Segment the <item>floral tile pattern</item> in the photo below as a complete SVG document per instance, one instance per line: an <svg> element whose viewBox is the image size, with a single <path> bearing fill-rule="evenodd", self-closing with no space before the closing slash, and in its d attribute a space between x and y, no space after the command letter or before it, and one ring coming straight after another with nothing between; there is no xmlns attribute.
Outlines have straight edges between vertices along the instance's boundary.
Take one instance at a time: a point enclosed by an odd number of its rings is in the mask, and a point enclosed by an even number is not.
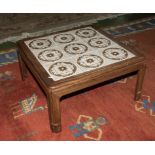
<svg viewBox="0 0 155 155"><path fill-rule="evenodd" d="M80 74L103 67L134 57L135 55L130 52L119 45L104 35L100 33L92 27L84 27L86 28L77 29L43 37L32 40L25 41L25 43L40 63L48 73L50 78L51 78L55 81Z"/></svg>

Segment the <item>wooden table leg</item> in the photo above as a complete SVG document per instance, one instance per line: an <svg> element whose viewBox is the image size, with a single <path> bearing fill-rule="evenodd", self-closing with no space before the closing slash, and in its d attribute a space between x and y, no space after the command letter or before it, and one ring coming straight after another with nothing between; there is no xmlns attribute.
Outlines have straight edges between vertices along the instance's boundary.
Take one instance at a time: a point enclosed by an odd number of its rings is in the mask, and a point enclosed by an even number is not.
<svg viewBox="0 0 155 155"><path fill-rule="evenodd" d="M17 54L18 53L19 64L21 73L21 76L23 81L27 78L28 74L28 70L23 60L22 59L21 55L20 54L18 50Z"/></svg>
<svg viewBox="0 0 155 155"><path fill-rule="evenodd" d="M61 117L60 102L60 97L57 96L53 94L49 94L47 98L48 102L48 109L49 113L50 125L52 131L56 133L60 132L61 130Z"/></svg>
<svg viewBox="0 0 155 155"><path fill-rule="evenodd" d="M144 78L146 67L146 65L144 65L139 71L138 69L137 79L136 88L135 95L135 99L136 101L140 99L141 98L142 88Z"/></svg>

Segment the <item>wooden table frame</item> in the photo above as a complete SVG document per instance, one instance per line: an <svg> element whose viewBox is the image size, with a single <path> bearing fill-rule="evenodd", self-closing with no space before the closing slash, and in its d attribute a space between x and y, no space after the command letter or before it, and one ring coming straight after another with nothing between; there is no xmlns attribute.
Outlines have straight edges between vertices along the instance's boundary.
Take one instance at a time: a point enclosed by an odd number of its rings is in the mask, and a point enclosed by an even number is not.
<svg viewBox="0 0 155 155"><path fill-rule="evenodd" d="M135 100L139 100L141 96L142 87L146 66L144 62L144 58L140 53L136 52L122 44L118 43L118 41L112 38L107 34L101 30L101 29L91 25L91 26L95 28L100 32L108 37L112 40L116 42L121 46L132 52L132 53L136 55L136 57L110 65L106 67L104 67L91 71L67 78L62 80L54 81L50 78L48 74L35 57L31 52L24 42L24 41L32 39L32 38L22 40L18 42L18 52L19 62L21 73L22 78L24 81L27 76L28 71L27 66L31 72L34 76L44 91L47 97L47 99L50 123L51 130L56 133L61 131L61 117L60 98L63 96L82 89L89 87L108 80L127 74L133 72L137 71L137 80L135 94Z"/></svg>

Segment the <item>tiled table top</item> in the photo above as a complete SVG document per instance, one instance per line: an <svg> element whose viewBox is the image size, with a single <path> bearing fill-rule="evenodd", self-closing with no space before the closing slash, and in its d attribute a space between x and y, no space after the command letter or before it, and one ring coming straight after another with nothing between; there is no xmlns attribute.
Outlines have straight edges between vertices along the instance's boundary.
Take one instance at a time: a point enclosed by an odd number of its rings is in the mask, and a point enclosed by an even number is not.
<svg viewBox="0 0 155 155"><path fill-rule="evenodd" d="M122 47L93 28L91 27L84 27L86 28L77 29L44 37L41 37L36 39L25 41L25 43L43 67L48 73L50 78L51 78L55 81L59 80L80 74L113 64L134 57L135 55Z"/></svg>

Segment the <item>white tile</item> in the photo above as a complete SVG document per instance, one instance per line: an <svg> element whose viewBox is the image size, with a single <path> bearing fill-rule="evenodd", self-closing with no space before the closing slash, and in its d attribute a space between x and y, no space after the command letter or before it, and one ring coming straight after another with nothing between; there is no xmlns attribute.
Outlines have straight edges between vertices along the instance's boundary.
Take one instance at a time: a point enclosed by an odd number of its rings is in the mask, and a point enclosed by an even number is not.
<svg viewBox="0 0 155 155"><path fill-rule="evenodd" d="M74 30L47 36L45 37L40 37L37 39L46 39L40 42L36 42L36 41L31 44L31 48L29 45L33 40L34 39L26 41L25 42L25 43L40 63L48 73L50 78L51 78L55 81L63 79L90 71L98 68L105 67L111 64L112 64L129 59L135 56L134 54L127 50L122 47L107 37L103 35L91 27L87 27L82 29L83 30L79 29ZM104 40L101 39L96 42L96 38L104 38L108 40L102 44ZM50 74L49 67L53 65L54 66L51 71L53 72L51 73ZM84 33L83 29L90 29L90 34L88 30ZM58 50L50 53L46 50ZM91 44L92 45L88 44L88 40L92 39ZM80 37L80 35L84 36L88 36L89 38L84 37ZM39 53L40 53L42 52L42 55L38 58ZM121 49L125 50L125 52L116 49ZM99 45L100 48L95 47L93 46ZM102 52L106 50L106 55ZM32 48L33 47L37 47L38 49ZM46 51L46 53L45 53L42 51ZM78 35L76 35L77 33L78 31ZM63 42L67 41L67 43ZM41 48L40 50L39 48L40 46ZM61 75L57 74L61 73ZM59 43L62 42L64 43ZM103 45L105 46L100 46ZM124 59L119 59L122 58ZM46 61L49 60L51 61Z"/></svg>

